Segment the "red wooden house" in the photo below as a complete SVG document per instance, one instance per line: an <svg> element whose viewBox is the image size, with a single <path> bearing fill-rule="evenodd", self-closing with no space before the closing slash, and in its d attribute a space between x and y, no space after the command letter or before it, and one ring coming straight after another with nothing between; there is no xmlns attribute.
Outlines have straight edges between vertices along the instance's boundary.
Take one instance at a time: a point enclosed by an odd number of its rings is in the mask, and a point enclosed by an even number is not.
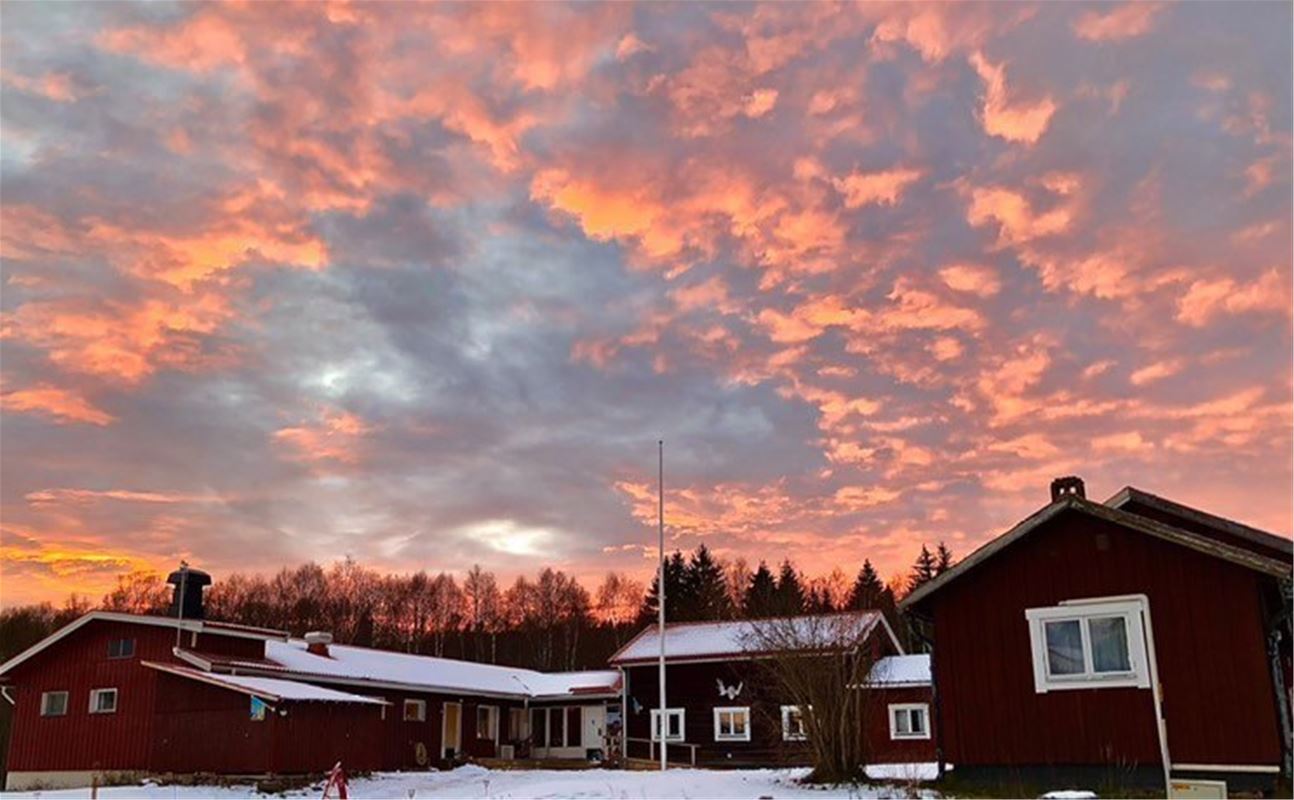
<svg viewBox="0 0 1294 800"><path fill-rule="evenodd" d="M874 662L866 684L857 690L872 692L877 702L866 704L869 750L881 762L933 762L928 659L924 656L906 656L883 615L873 610L843 614L746 621L671 623L665 629L666 688L665 741L671 763L734 766L809 763L801 707L779 687L764 668L764 661L778 657L789 647L826 653L843 641ZM640 759L657 758L661 740L658 669L662 641L657 626L648 626L609 659L622 670L626 726L625 755Z"/></svg>
<svg viewBox="0 0 1294 800"><path fill-rule="evenodd" d="M586 759L608 749L608 731L618 714L619 674L614 671L549 673L331 644L331 636L317 633L295 640L283 632L203 620L200 588L209 581L203 573L188 570L183 593L177 586L174 616L157 617L101 612L87 614L0 666L0 687L14 707L6 789L89 785L92 779L131 779L154 773L247 775L323 773L339 760L350 770L420 768L464 757L520 756Z"/></svg>
<svg viewBox="0 0 1294 800"><path fill-rule="evenodd" d="M932 643L937 745L942 759L955 765L959 779L1019 786L1015 781L1081 782L1092 785L1164 784L1168 777L1224 779L1232 785L1273 784L1290 759L1289 686L1291 541L1130 488L1103 504L1087 501L1081 480L1069 478L1053 482L1052 502L907 597L900 607L922 625Z"/></svg>

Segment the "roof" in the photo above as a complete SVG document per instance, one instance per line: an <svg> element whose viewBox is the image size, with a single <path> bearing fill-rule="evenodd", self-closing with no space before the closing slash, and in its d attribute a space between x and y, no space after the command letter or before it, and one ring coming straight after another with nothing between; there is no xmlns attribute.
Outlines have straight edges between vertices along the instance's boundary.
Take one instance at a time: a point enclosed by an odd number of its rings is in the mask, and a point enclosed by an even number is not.
<svg viewBox="0 0 1294 800"><path fill-rule="evenodd" d="M104 611L92 611L82 616L18 654L0 666L0 676L6 675L19 665L91 622L98 621L176 628L197 633L266 640L276 639L287 640L287 632L211 621L142 615Z"/></svg>
<svg viewBox="0 0 1294 800"><path fill-rule="evenodd" d="M1277 551L1289 556L1294 555L1294 540L1274 534L1170 500L1131 486L1126 486L1106 501L1104 505L1125 511L1129 505L1141 505L1181 519L1185 521L1225 532L1257 546Z"/></svg>
<svg viewBox="0 0 1294 800"><path fill-rule="evenodd" d="M1180 545L1219 559L1278 578L1288 577L1290 570L1289 563L1262 556L1247 549L1237 547L1142 516L1071 495L1058 499L1031 515L1008 531L985 544L954 566L911 592L899 604L900 609L906 610L921 602L986 560L1063 512L1075 511L1119 525L1125 528Z"/></svg>
<svg viewBox="0 0 1294 800"><path fill-rule="evenodd" d="M879 626L883 627L898 651L903 651L880 612L871 610L834 614L731 621L668 623L665 632L665 652L667 660L699 660L767 656L783 650L773 644L779 639L792 638L798 643L795 649L812 650L835 650L841 642L863 639ZM661 650L658 626L648 626L608 659L611 664L645 663L658 660Z"/></svg>
<svg viewBox="0 0 1294 800"><path fill-rule="evenodd" d="M526 669L389 651L347 645L329 644L327 656L310 653L304 640L292 639L287 641L266 641L266 659L222 659L214 663L213 668L241 673L275 673L307 681L444 692L459 692L488 696L542 699L554 699L576 695L613 695L619 692L619 673L613 670L547 673Z"/></svg>
<svg viewBox="0 0 1294 800"><path fill-rule="evenodd" d="M142 661L142 665L156 670L253 696L272 702L292 701L297 702L323 702L390 705L382 699L343 692L286 679L208 673L194 668L148 661Z"/></svg>
<svg viewBox="0 0 1294 800"><path fill-rule="evenodd" d="M931 660L929 654L914 654L889 656L877 660L873 665L867 680L867 686L895 688L928 686L932 685Z"/></svg>

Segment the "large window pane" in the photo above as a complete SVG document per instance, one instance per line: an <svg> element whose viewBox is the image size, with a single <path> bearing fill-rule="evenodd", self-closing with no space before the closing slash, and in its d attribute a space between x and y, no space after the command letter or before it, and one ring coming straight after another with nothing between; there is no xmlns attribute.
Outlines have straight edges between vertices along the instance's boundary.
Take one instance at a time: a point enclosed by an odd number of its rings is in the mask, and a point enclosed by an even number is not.
<svg viewBox="0 0 1294 800"><path fill-rule="evenodd" d="M1089 620L1089 634L1092 650L1093 670L1098 673L1111 672L1131 672L1126 624L1124 617L1097 617Z"/></svg>
<svg viewBox="0 0 1294 800"><path fill-rule="evenodd" d="M1046 622L1044 626L1047 649L1047 660L1048 672L1052 675L1078 675L1085 671L1083 655L1081 626L1078 620L1066 620L1054 622Z"/></svg>

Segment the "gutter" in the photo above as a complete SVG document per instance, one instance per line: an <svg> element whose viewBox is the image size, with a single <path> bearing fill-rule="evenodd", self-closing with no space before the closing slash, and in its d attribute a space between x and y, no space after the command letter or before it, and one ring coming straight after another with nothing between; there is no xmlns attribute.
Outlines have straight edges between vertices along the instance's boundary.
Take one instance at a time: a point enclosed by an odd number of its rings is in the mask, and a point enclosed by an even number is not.
<svg viewBox="0 0 1294 800"><path fill-rule="evenodd" d="M1159 675L1149 598L1144 594L1130 594L1109 597L1091 598L1060 602L1061 606L1078 606L1096 603L1127 601L1135 601L1141 604L1145 642L1149 667L1152 696L1154 701L1156 722L1166 797L1171 795L1171 779L1172 765L1168 741L1166 721L1163 712L1163 693Z"/></svg>

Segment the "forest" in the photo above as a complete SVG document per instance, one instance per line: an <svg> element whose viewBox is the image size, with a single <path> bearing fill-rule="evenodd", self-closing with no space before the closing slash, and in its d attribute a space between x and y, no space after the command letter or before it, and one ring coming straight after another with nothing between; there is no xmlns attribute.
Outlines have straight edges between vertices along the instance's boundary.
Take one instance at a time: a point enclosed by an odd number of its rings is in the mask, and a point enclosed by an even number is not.
<svg viewBox="0 0 1294 800"><path fill-rule="evenodd" d="M312 630L332 631L337 642L429 655L550 670L603 668L608 657L643 626L656 620L658 605L657 577L647 586L623 573L611 572L591 591L563 571L545 568L532 578L521 575L504 587L492 573L476 565L460 579L449 573L383 574L348 558L325 567L311 562L271 575L234 573L218 578L206 593L207 618L286 630L296 636ZM806 577L788 559L775 569L760 561L752 570L744 560L724 562L702 544L689 554L677 550L665 560L666 614L669 621L698 621L766 617L863 609L881 609L901 632L894 605L907 592L951 566L954 557L941 542L932 550L924 545L909 572L883 581L868 559L852 578L838 568L826 576ZM0 662L91 609L145 614L165 614L172 592L159 572L137 572L119 577L117 587L96 604L73 595L61 608L48 603L0 610Z"/></svg>

